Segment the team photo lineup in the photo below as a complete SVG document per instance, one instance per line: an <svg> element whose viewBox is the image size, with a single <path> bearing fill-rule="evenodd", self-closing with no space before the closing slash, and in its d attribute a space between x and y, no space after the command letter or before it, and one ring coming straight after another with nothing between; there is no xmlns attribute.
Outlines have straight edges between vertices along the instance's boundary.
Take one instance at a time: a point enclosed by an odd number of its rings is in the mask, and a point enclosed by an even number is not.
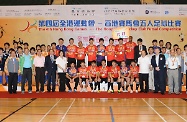
<svg viewBox="0 0 187 122"><path fill-rule="evenodd" d="M119 93L123 92L138 93L147 93L149 92L165 94L174 94L178 95L182 94L182 86L184 85L183 78L187 72L187 44L180 48L177 44L173 44L170 42L164 42L164 40L152 40L152 44L148 48L143 44L143 40L140 38L135 41L133 40L133 36L129 36L128 40L125 44L123 38L118 38L118 44L114 44L114 39L105 40L102 38L99 39L99 45L94 44L94 39L90 37L88 46L84 47L82 41L78 41L78 45L74 45L74 38L69 38L69 45L64 45L63 37L58 39L58 45L54 41L51 45L39 44L34 47L32 47L27 43L20 44L19 42L13 41L13 47L10 47L10 43L4 43L4 47L0 47L0 84L4 85L8 85L8 92L11 94L17 94L17 85L21 85L21 94L23 94L27 91L32 94L33 90L32 88L34 80L36 88L36 93L53 92L59 91L60 92L77 92L79 88L81 92L88 92L88 86L92 90L89 92L101 92L101 84L103 83L107 85L107 92L112 93L116 92ZM117 84L117 90L114 89L114 83ZM110 45L104 45L107 40ZM44 90L45 85L47 85L47 91ZM55 87L59 85L58 89Z"/></svg>

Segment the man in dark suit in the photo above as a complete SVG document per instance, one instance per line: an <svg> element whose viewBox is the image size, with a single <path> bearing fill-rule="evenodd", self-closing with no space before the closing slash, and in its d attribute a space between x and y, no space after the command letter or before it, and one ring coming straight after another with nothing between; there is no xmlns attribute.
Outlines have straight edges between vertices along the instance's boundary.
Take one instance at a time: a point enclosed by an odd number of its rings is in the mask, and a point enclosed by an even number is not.
<svg viewBox="0 0 187 122"><path fill-rule="evenodd" d="M143 49L146 53L147 56L147 49L145 45L142 45L143 40L140 38L137 40L137 44L139 45L135 46L134 51L134 58L136 63L138 62L138 58L141 56L141 52Z"/></svg>
<svg viewBox="0 0 187 122"><path fill-rule="evenodd" d="M57 58L54 54L54 50L52 49L50 49L49 54L50 55L46 56L45 61L45 68L48 79L47 90L49 93L51 90L51 80L52 82L52 92L55 92L55 88L56 84L55 85L56 77L57 66L56 63L56 58Z"/></svg>
<svg viewBox="0 0 187 122"><path fill-rule="evenodd" d="M152 55L151 64L154 69L154 83L155 89L154 93L158 93L159 88L160 88L161 94L164 95L165 90L165 86L166 88L164 81L165 83L165 80L163 76L164 76L165 71L164 67L166 62L165 57L163 54L158 54L160 53L160 49L158 47L154 49L155 54L153 57Z"/></svg>

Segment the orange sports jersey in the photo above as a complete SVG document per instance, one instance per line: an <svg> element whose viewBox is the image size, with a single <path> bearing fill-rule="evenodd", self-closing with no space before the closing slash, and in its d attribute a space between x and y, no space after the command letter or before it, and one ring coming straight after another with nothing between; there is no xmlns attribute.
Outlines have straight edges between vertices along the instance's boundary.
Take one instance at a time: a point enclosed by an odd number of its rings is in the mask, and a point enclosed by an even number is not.
<svg viewBox="0 0 187 122"><path fill-rule="evenodd" d="M108 45L106 48L107 57L107 61L111 61L115 59L115 46L113 45Z"/></svg>
<svg viewBox="0 0 187 122"><path fill-rule="evenodd" d="M59 54L59 50L55 49L54 50L54 56L55 54L58 58Z"/></svg>
<svg viewBox="0 0 187 122"><path fill-rule="evenodd" d="M135 76L135 78L139 77L138 72L139 74L139 67L137 66L134 67L130 66L130 71L134 78Z"/></svg>
<svg viewBox="0 0 187 122"><path fill-rule="evenodd" d="M77 46L75 45L70 46L72 45L68 45L67 48L67 57L72 58L76 58L77 48Z"/></svg>
<svg viewBox="0 0 187 122"><path fill-rule="evenodd" d="M44 51L46 52L42 52L42 56L46 57L48 54L48 52Z"/></svg>
<svg viewBox="0 0 187 122"><path fill-rule="evenodd" d="M120 67L118 66L114 67L110 67L109 73L110 72L112 76L112 78L118 78L119 76L118 72L120 71Z"/></svg>
<svg viewBox="0 0 187 122"><path fill-rule="evenodd" d="M87 71L88 73L88 68L86 66L85 68L81 67L78 69L80 78L88 78L88 74Z"/></svg>
<svg viewBox="0 0 187 122"><path fill-rule="evenodd" d="M99 67L99 71L101 79L102 78L107 78L108 77L109 67L105 66L107 67L101 67L103 66Z"/></svg>
<svg viewBox="0 0 187 122"><path fill-rule="evenodd" d="M96 60L97 51L97 47L95 45L91 46L89 44L86 48L86 50L88 57L88 61L92 61Z"/></svg>
<svg viewBox="0 0 187 122"><path fill-rule="evenodd" d="M136 43L135 42L129 43L131 42L128 42L124 44L126 55L126 59L134 59L134 48L136 45Z"/></svg>
<svg viewBox="0 0 187 122"><path fill-rule="evenodd" d="M94 67L90 66L88 68L89 73L91 77L96 77L97 73L99 70L97 66Z"/></svg>
<svg viewBox="0 0 187 122"><path fill-rule="evenodd" d="M123 61L125 58L125 49L124 45L118 45L115 47L116 53L116 60L119 61Z"/></svg>
<svg viewBox="0 0 187 122"><path fill-rule="evenodd" d="M77 48L77 58L78 60L82 60L85 59L86 50L83 46L83 48Z"/></svg>

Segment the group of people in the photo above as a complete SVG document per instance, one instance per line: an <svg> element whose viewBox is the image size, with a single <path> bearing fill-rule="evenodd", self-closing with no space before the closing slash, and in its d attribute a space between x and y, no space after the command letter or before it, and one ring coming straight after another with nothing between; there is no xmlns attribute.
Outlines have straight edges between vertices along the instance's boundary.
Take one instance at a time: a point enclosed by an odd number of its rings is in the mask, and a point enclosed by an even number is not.
<svg viewBox="0 0 187 122"><path fill-rule="evenodd" d="M176 44L172 46L171 42L167 42L164 47L164 41L160 40L158 43L156 39L152 41L152 45L147 50L146 46L142 44L144 42L140 37L137 41L137 45L133 40L133 36L129 36L128 40L124 45L124 40L121 38L118 39L118 44L114 46L114 39L110 38L108 47L104 45L104 39L100 37L98 46L94 45L94 38L89 38L89 44L87 47L83 47L82 41L78 41L78 47L74 43L74 39L70 37L68 46L64 46L64 41L61 37L58 41L58 45L54 42L46 47L44 44L29 48L29 44L24 42L23 47L18 45L18 44L15 40L13 44L14 48L10 48L10 43L4 43L4 48L0 48L0 81L1 83L4 75L8 86L8 91L10 94L17 93L17 85L19 81L21 84L21 93L25 94L25 83L28 82L28 93L32 93L32 80L35 80L36 84L36 93L44 92L44 84L47 80L47 92L55 92L56 88L56 83L59 79L60 86L58 91L62 92L66 91L66 85L68 89L68 92L77 91L78 84L81 87L80 92L87 92L87 87L91 87L91 92L100 92L100 84L105 82L108 86L108 93L114 93L113 83L116 82L118 86L117 92L120 93L120 91L133 93L134 90L137 94L140 85L140 92L148 93L150 91L157 93L160 91L163 96L166 92L166 86L168 83L169 94L178 94L182 93L183 76L187 73L187 45L184 46L184 51ZM85 56L88 55L88 62L85 62ZM71 83L75 83L74 88L71 87ZM34 74L35 79L31 79Z"/></svg>

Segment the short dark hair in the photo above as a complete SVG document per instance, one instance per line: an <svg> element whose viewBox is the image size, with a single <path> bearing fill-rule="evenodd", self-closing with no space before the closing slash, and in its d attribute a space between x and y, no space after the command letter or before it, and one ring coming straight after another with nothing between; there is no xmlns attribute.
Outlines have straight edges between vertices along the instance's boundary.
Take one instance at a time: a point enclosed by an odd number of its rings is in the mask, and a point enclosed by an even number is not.
<svg viewBox="0 0 187 122"><path fill-rule="evenodd" d="M70 38L69 41L71 40L75 41L74 40L73 38Z"/></svg>
<svg viewBox="0 0 187 122"><path fill-rule="evenodd" d="M18 42L17 41L13 41L13 45L16 44L18 45Z"/></svg>
<svg viewBox="0 0 187 122"><path fill-rule="evenodd" d="M184 50L187 46L186 44L184 47Z"/></svg>
<svg viewBox="0 0 187 122"><path fill-rule="evenodd" d="M160 40L159 43L164 41L162 40Z"/></svg>
<svg viewBox="0 0 187 122"><path fill-rule="evenodd" d="M178 44L174 44L173 47L178 46Z"/></svg>
<svg viewBox="0 0 187 122"><path fill-rule="evenodd" d="M57 44L54 42L50 44L52 45L50 46L55 45Z"/></svg>
<svg viewBox="0 0 187 122"><path fill-rule="evenodd" d="M94 41L94 40L95 39L91 38L88 40L91 41L91 40Z"/></svg>
<svg viewBox="0 0 187 122"><path fill-rule="evenodd" d="M81 65L83 63L85 63L85 61L81 61Z"/></svg>
<svg viewBox="0 0 187 122"><path fill-rule="evenodd" d="M152 42L152 43L155 42L157 43L157 40L155 38Z"/></svg>
<svg viewBox="0 0 187 122"><path fill-rule="evenodd" d="M4 51L5 50L1 47L0 46L0 50Z"/></svg>
<svg viewBox="0 0 187 122"><path fill-rule="evenodd" d="M95 60L91 62L91 64L94 63L96 64L96 61Z"/></svg>
<svg viewBox="0 0 187 122"><path fill-rule="evenodd" d="M10 46L10 45L7 41L5 44L4 42L4 47L6 45Z"/></svg>
<svg viewBox="0 0 187 122"><path fill-rule="evenodd" d="M113 60L111 61L116 63L116 60Z"/></svg>
<svg viewBox="0 0 187 122"><path fill-rule="evenodd" d="M165 46L167 46L168 43L170 46L170 50L172 45L171 42L166 42Z"/></svg>
<svg viewBox="0 0 187 122"><path fill-rule="evenodd" d="M109 42L112 41L114 42L114 40L115 39L111 38L110 37Z"/></svg>
<svg viewBox="0 0 187 122"><path fill-rule="evenodd" d="M118 41L123 40L123 38L119 38Z"/></svg>
<svg viewBox="0 0 187 122"><path fill-rule="evenodd" d="M162 49L166 49L166 47L162 47Z"/></svg>
<svg viewBox="0 0 187 122"><path fill-rule="evenodd" d="M37 43L36 48L39 47L41 48L41 46L42 45L38 44Z"/></svg>
<svg viewBox="0 0 187 122"><path fill-rule="evenodd" d="M54 50L52 49L50 49L49 52L52 50L54 53Z"/></svg>
<svg viewBox="0 0 187 122"><path fill-rule="evenodd" d="M20 46L18 46L17 49L22 49L22 50L24 49Z"/></svg>
<svg viewBox="0 0 187 122"><path fill-rule="evenodd" d="M30 51L33 50L35 51L36 50L33 46L32 48L31 46Z"/></svg>
<svg viewBox="0 0 187 122"><path fill-rule="evenodd" d="M30 45L26 42L22 45L26 45L28 46Z"/></svg>
<svg viewBox="0 0 187 122"><path fill-rule="evenodd" d="M62 38L57 39L60 41L60 40L64 41L64 39Z"/></svg>
<svg viewBox="0 0 187 122"><path fill-rule="evenodd" d="M143 42L143 41L140 37L139 39L138 37L137 42Z"/></svg>
<svg viewBox="0 0 187 122"><path fill-rule="evenodd" d="M15 54L16 52L13 48L10 52L11 55L13 51Z"/></svg>
<svg viewBox="0 0 187 122"><path fill-rule="evenodd" d="M37 49L37 53L39 51L43 52L42 51L41 49Z"/></svg>
<svg viewBox="0 0 187 122"><path fill-rule="evenodd" d="M100 61L103 62L104 61L106 64L106 60L104 60Z"/></svg>
<svg viewBox="0 0 187 122"><path fill-rule="evenodd" d="M151 45L148 49L148 50L153 49L154 49Z"/></svg>
<svg viewBox="0 0 187 122"><path fill-rule="evenodd" d="M100 37L99 42L102 41L104 42L104 40L105 39L101 38Z"/></svg>
<svg viewBox="0 0 187 122"><path fill-rule="evenodd" d="M41 44L40 46L42 47L43 45L45 48L45 44Z"/></svg>

